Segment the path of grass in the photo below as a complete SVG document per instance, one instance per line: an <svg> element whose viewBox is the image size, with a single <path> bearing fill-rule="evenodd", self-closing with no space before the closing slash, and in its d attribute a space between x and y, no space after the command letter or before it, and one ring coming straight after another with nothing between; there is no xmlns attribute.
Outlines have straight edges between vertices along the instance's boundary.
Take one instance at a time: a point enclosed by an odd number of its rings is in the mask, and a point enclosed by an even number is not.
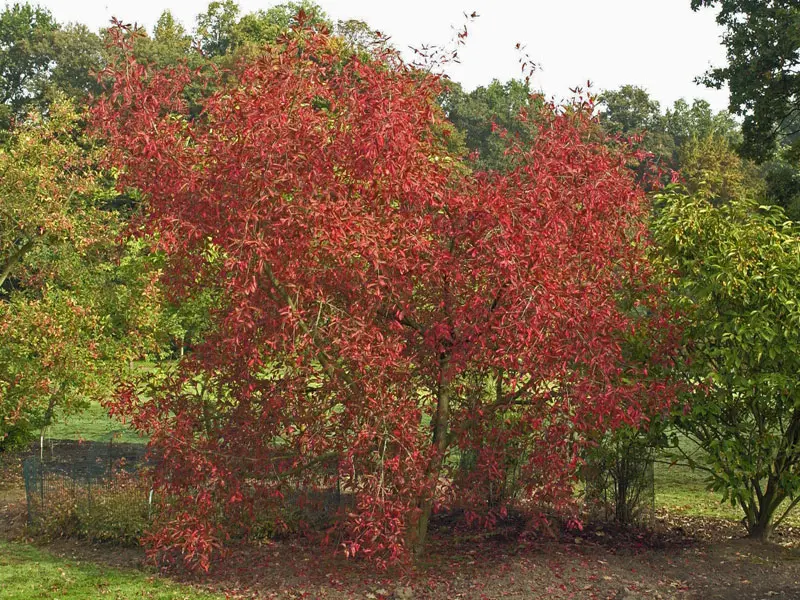
<svg viewBox="0 0 800 600"><path fill-rule="evenodd" d="M221 600L223 596L207 593L187 585L180 585L161 578L137 571L103 567L93 564L61 558L49 553L24 544L0 541L0 597L4 600L90 600L99 599L132 600L137 599L160 600Z"/></svg>
<svg viewBox="0 0 800 600"><path fill-rule="evenodd" d="M738 507L731 507L730 503L720 504L720 495L707 489L706 476L704 472L692 470L686 466L657 463L655 467L655 481L656 505L672 511L695 516L717 517L734 520L740 520L743 515Z"/></svg>

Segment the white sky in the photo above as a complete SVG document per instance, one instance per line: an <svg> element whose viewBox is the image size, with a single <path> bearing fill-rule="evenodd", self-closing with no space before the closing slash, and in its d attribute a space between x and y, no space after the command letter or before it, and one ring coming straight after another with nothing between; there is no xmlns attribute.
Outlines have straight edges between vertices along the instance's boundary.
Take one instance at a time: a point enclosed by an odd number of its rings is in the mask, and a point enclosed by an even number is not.
<svg viewBox="0 0 800 600"><path fill-rule="evenodd" d="M665 107L679 98L705 98L716 111L727 107L728 91L711 90L693 83L693 78L703 73L709 66L725 64L724 48L720 45L721 30L714 22L715 11L707 9L693 13L688 0L483 0L317 0L333 20L357 18L390 36L395 46L403 50L412 45L447 43L453 36L453 28L464 24L464 12L477 11L480 16L469 28L467 43L460 51L461 64L448 66L446 73L469 89L496 79L504 80L521 75L516 42L526 45L527 55L542 68L532 76L533 87L559 99L570 95L569 89L591 81L594 90L613 89L627 83L643 87ZM112 16L145 25L149 32L162 10L169 9L191 32L196 14L205 10L209 0L30 0L50 9L59 21L79 21L94 29L107 25ZM266 8L281 0L238 0L243 13Z"/></svg>

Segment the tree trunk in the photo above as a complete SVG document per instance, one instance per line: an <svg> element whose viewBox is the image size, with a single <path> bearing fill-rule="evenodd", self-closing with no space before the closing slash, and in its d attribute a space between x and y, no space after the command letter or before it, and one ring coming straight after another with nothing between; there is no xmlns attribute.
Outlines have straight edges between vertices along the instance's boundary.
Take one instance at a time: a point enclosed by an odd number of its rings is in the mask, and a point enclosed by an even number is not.
<svg viewBox="0 0 800 600"><path fill-rule="evenodd" d="M748 537L764 542L769 541L773 529L771 521L771 518L762 516L766 513L760 512L757 522L748 526Z"/></svg>
<svg viewBox="0 0 800 600"><path fill-rule="evenodd" d="M43 449L45 432L51 423L57 399L57 395L53 394L50 399L45 414L44 414L42 427L40 433L40 460L43 460ZM60 387L59 392L60 394Z"/></svg>
<svg viewBox="0 0 800 600"><path fill-rule="evenodd" d="M442 374L437 393L437 407L432 425L433 429L433 445L436 451L435 457L431 460L426 470L426 479L432 487L429 494L419 500L417 505L420 511L419 518L411 534L411 543L414 556L419 557L423 552L426 541L435 492L435 488L439 478L448 442L450 407L450 382L446 375L447 367L447 359L443 358L441 362Z"/></svg>
<svg viewBox="0 0 800 600"><path fill-rule="evenodd" d="M768 485L763 497L759 499L758 507L754 517L747 519L748 537L765 542L769 541L771 535L774 528L773 519L778 508L785 498L784 494L780 492L776 484L771 480Z"/></svg>

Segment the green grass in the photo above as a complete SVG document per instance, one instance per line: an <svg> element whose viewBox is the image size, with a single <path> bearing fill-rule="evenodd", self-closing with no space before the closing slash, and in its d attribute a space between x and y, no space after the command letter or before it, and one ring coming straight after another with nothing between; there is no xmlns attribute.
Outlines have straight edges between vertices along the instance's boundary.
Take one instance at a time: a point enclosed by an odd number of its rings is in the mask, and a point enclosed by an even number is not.
<svg viewBox="0 0 800 600"><path fill-rule="evenodd" d="M730 502L720 503L721 494L708 490L707 473L700 470L694 470L682 465L671 465L656 461L655 468L655 505L671 512L694 516L714 517L737 521L741 520L745 514L739 506L731 506ZM784 524L796 527L800 525L800 510L795 509L785 519ZM776 512L776 517L782 515L783 507ZM789 505L787 500L783 506Z"/></svg>
<svg viewBox="0 0 800 600"><path fill-rule="evenodd" d="M108 441L113 437L115 442L145 443L147 440L141 437L127 425L110 417L105 409L97 402L92 402L87 409L79 413L63 418L57 417L54 423L47 431L46 437L54 439L63 439L93 441Z"/></svg>
<svg viewBox="0 0 800 600"><path fill-rule="evenodd" d="M179 585L168 580L138 571L106 567L59 557L28 545L0 541L0 596L5 600L85 600L102 599L125 600L141 599L156 600L221 600L223 596L207 593L187 585Z"/></svg>
<svg viewBox="0 0 800 600"><path fill-rule="evenodd" d="M728 503L721 503L719 494L708 490L708 474L704 471L690 468L681 464L669 465L666 458L657 459L654 468L656 500L656 504L671 511L696 516L711 516L734 520L741 519L740 509L733 507ZM683 435L678 434L679 444L683 451L690 455L695 455L700 451L696 445Z"/></svg>
<svg viewBox="0 0 800 600"><path fill-rule="evenodd" d="M656 463L655 468L655 481L656 505L673 512L696 516L718 517L733 520L739 520L744 515L738 507L731 507L730 503L720 503L720 495L707 489L706 474L698 470L693 470L685 466Z"/></svg>
<svg viewBox="0 0 800 600"><path fill-rule="evenodd" d="M59 439L107 442L113 438L114 442L127 443L146 443L147 439L140 437L130 426L110 417L106 411L99 402L92 401L86 409L78 413L66 416L57 415L46 433L46 438ZM156 364L149 361L136 361L133 368L144 373L156 369Z"/></svg>

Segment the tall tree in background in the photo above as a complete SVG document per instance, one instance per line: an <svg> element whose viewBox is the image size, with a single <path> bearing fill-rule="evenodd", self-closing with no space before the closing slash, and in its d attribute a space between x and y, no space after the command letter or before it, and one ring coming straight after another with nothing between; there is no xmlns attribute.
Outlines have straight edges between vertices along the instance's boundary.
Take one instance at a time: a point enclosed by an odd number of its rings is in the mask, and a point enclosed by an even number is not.
<svg viewBox="0 0 800 600"><path fill-rule="evenodd" d="M788 218L800 223L800 168L786 159L782 159L780 156L765 163L763 167L766 190L766 199L768 203L781 206L784 210Z"/></svg>
<svg viewBox="0 0 800 600"><path fill-rule="evenodd" d="M33 99L41 99L43 82L50 70L54 58L53 35L57 29L57 25L51 14L46 10L26 4L6 6L0 16L0 103L0 128L9 129L12 118L23 115Z"/></svg>
<svg viewBox="0 0 800 600"><path fill-rule="evenodd" d="M281 35L288 33L297 28L324 28L329 31L333 29L333 24L323 10L316 4L309 0L303 0L299 2L291 2L279 4L269 8L244 15L237 24L234 37L235 47L240 47L250 44L261 45L275 43Z"/></svg>
<svg viewBox="0 0 800 600"><path fill-rule="evenodd" d="M13 119L24 119L31 110L43 110L51 103L57 93L61 93L79 104L85 101L88 94L97 91L96 73L104 66L104 46L100 37L79 23L63 26L55 21L48 10L25 3L6 6L0 16L0 129L9 130Z"/></svg>
<svg viewBox="0 0 800 600"><path fill-rule="evenodd" d="M481 170L501 169L509 167L509 159L506 151L509 147L513 138L518 138L523 144L532 142L530 126L520 118L521 112L528 110L531 115L535 114L537 103L528 85L524 81L512 80L505 83L495 80L487 86L480 86L470 92L465 92L457 82L448 81L440 98L440 103L444 110L446 116L460 135L467 150L476 153L475 167ZM456 140L456 147L462 140Z"/></svg>
<svg viewBox="0 0 800 600"><path fill-rule="evenodd" d="M689 103L683 98L675 101L671 108L666 109L663 119L663 129L672 138L674 146L678 150L691 139L703 138L713 136L723 141L729 146L736 148L741 144L741 128L739 124L728 111L723 110L715 113L707 101L700 99L696 99Z"/></svg>
<svg viewBox="0 0 800 600"><path fill-rule="evenodd" d="M210 58L225 56L250 44L261 45L275 42L279 36L288 32L298 25L298 16L304 20L303 27L324 27L330 30L333 25L319 6L309 0L279 4L269 8L240 16L240 6L233 0L214 0L208 6L206 11L198 15L195 40L205 55Z"/></svg>
<svg viewBox="0 0 800 600"><path fill-rule="evenodd" d="M232 49L235 37L235 29L240 11L238 4L233 0L212 0L205 12L198 15L195 39L206 57L222 56Z"/></svg>
<svg viewBox="0 0 800 600"><path fill-rule="evenodd" d="M600 120L605 130L612 134L641 137L641 147L653 154L655 162L661 169L681 170L682 148L692 140L714 137L729 146L737 146L740 140L739 126L729 113L722 111L714 113L707 101L695 100L690 104L682 99L676 100L672 107L663 112L659 103L651 98L646 90L632 85L625 85L616 90L605 90L600 95Z"/></svg>
<svg viewBox="0 0 800 600"><path fill-rule="evenodd" d="M795 0L692 0L691 4L693 11L703 7L720 7L716 22L725 28L723 42L727 50L728 66L711 69L702 79L707 85L718 88L727 85L730 91L730 111L744 117L743 130L744 140L742 151L747 156L761 161L773 156L781 143L796 145L800 131L800 4Z"/></svg>
<svg viewBox="0 0 800 600"><path fill-rule="evenodd" d="M170 11L166 10L159 17L153 29L152 38L141 32L136 43L136 53L139 60L163 67L179 64L184 61L188 62L194 66L198 66L202 59L200 54L192 46L193 42L191 36L187 34L185 29L173 16Z"/></svg>
<svg viewBox="0 0 800 600"><path fill-rule="evenodd" d="M102 38L82 24L68 24L59 27L53 36L54 57L45 95L45 99L52 102L54 93L62 93L79 106L85 103L88 96L99 92L97 75L107 62L105 45Z"/></svg>
<svg viewBox="0 0 800 600"><path fill-rule="evenodd" d="M604 90L599 98L602 104L602 122L609 133L616 134L631 134L646 131L657 132L663 129L660 103L652 99L645 89L631 85L624 85L617 90Z"/></svg>

